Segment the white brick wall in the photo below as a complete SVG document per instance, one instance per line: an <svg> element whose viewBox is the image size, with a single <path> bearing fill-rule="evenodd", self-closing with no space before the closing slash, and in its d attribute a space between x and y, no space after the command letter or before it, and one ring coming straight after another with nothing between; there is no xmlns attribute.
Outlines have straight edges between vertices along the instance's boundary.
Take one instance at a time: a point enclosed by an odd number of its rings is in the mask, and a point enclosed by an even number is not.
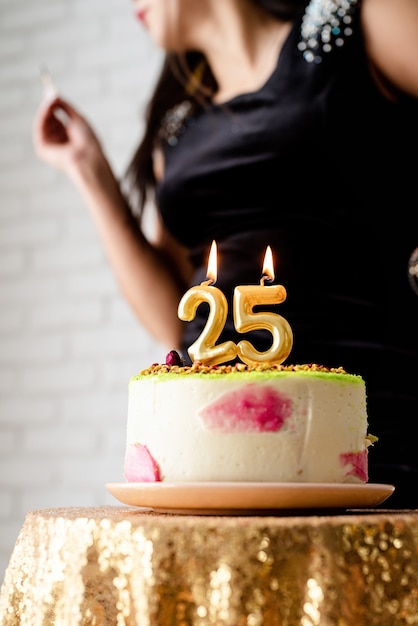
<svg viewBox="0 0 418 626"><path fill-rule="evenodd" d="M135 319L119 291L89 217L74 189L62 174L38 161L33 151L31 133L32 120L42 92L38 67L46 63L62 93L81 109L94 126L117 173L122 173L142 132L142 114L158 72L161 56L133 16L133 5L127 0L1 0L0 5L0 584L26 512L43 507L118 504L105 490L105 483L122 480L128 380L137 370L165 357L164 348L151 339Z"/></svg>

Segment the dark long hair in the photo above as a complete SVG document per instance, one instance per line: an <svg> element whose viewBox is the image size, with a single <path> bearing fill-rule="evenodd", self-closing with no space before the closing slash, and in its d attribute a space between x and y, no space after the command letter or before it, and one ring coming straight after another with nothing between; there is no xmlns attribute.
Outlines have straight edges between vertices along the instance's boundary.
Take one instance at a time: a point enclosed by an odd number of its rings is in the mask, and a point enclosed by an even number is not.
<svg viewBox="0 0 418 626"><path fill-rule="evenodd" d="M141 141L126 171L124 179L124 191L132 204L137 197L136 207L139 218L148 198L152 193L156 184L153 166L153 153L156 146L165 115L171 109L186 99L192 101L195 107L199 107L204 105L216 90L217 86L215 79L205 59L204 55L198 52L188 52L181 55L173 53L167 53L163 62L160 74L145 113L145 130ZM252 0L253 3L276 18L287 21L293 20L304 8L310 0Z"/></svg>

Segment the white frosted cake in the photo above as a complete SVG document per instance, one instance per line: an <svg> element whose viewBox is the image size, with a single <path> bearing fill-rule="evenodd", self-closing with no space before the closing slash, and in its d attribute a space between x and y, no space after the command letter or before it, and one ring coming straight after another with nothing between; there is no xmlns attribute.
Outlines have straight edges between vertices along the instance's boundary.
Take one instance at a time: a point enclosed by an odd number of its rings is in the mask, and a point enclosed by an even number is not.
<svg viewBox="0 0 418 626"><path fill-rule="evenodd" d="M179 365L154 365L132 378L129 384L126 455L124 469L125 480L129 482L165 481L170 482L216 481L334 483L366 483L368 479L368 447L374 438L368 435L365 381L359 376L346 373L342 368L330 369L317 365L263 365L252 367L241 363L236 365L206 366L196 363L190 367Z"/></svg>

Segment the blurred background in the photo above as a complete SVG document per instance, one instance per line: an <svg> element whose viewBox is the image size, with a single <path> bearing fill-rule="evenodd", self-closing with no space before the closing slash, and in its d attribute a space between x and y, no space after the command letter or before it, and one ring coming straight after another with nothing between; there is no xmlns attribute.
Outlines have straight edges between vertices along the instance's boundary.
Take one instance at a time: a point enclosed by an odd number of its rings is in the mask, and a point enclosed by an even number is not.
<svg viewBox="0 0 418 626"><path fill-rule="evenodd" d="M61 94L70 100L92 123L117 174L123 172L141 136L143 113L158 73L162 57L136 19L130 0L0 0L0 585L26 512L36 509L65 506L95 506L119 503L105 490L105 482L122 482L128 378L154 361L163 362L166 352L137 322L120 293L92 223L77 194L63 174L38 161L32 146L31 123L43 91L38 69L46 64Z"/></svg>

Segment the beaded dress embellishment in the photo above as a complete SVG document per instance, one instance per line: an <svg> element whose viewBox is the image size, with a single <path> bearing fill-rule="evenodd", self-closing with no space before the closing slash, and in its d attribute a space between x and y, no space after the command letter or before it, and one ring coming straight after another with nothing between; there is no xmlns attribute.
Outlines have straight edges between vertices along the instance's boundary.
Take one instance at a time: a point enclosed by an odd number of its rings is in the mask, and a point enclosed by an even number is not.
<svg viewBox="0 0 418 626"><path fill-rule="evenodd" d="M298 46L305 60L310 63L321 63L324 54L328 53L335 47L339 47L343 46L346 38L352 35L352 16L359 4L360 0L312 0L307 7L302 20L301 35L301 40Z"/></svg>
<svg viewBox="0 0 418 626"><path fill-rule="evenodd" d="M352 35L352 23L353 15L358 7L361 0L312 0L307 6L302 20L301 31L301 40L297 46L302 53L305 60L310 63L321 63L324 54L328 53L334 48L343 46L346 38ZM159 133L159 139L173 147L177 145L180 135L185 131L187 122L191 119L193 108L192 101L184 100L166 112Z"/></svg>
<svg viewBox="0 0 418 626"><path fill-rule="evenodd" d="M166 142L171 146L175 146L178 142L178 136L185 130L186 122L189 118L192 112L193 107L191 102L188 99L183 101L167 111L164 116L159 133L159 139Z"/></svg>

